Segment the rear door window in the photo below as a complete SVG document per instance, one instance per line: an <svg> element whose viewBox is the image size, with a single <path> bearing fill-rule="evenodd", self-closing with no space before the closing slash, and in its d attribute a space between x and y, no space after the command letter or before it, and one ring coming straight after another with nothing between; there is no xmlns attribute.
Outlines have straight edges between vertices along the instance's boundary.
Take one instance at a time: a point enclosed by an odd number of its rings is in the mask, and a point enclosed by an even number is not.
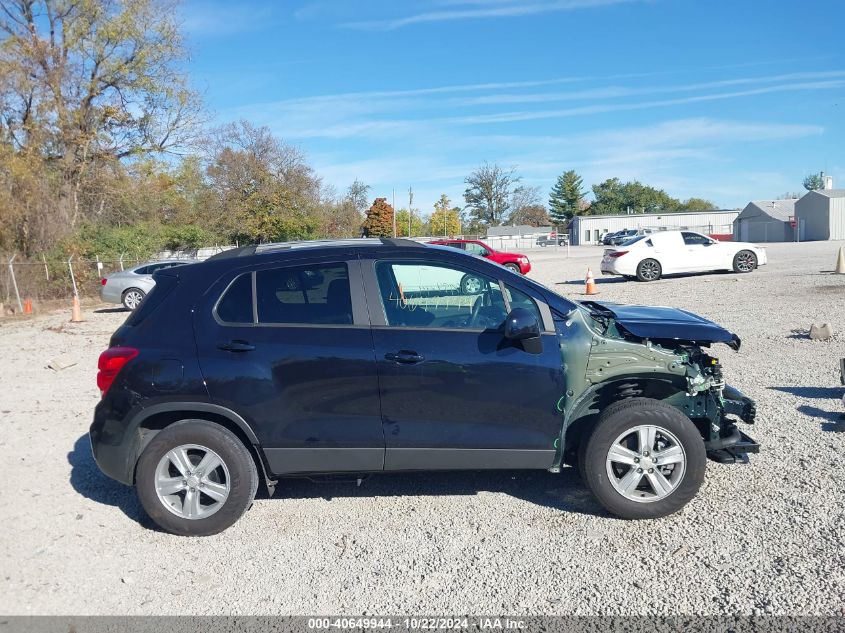
<svg viewBox="0 0 845 633"><path fill-rule="evenodd" d="M260 324L352 325L353 321L352 304L347 266L343 262L262 270L256 272L256 289L257 319Z"/></svg>
<svg viewBox="0 0 845 633"><path fill-rule="evenodd" d="M468 252L475 255L484 256L488 255L490 252L489 250L480 244L473 242L464 242L465 250Z"/></svg>

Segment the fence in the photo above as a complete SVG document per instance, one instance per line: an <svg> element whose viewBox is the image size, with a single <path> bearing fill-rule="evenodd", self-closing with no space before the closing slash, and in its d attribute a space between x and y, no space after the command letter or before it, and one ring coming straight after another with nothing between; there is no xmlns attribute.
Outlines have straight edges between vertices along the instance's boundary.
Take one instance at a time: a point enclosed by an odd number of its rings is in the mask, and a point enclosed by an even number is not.
<svg viewBox="0 0 845 633"><path fill-rule="evenodd" d="M58 299L67 299L75 295L82 297L98 295L102 277L150 261L165 259L204 259L234 246L214 246L195 250L163 251L148 259L139 254L126 254L117 258L93 259L71 257L67 259L49 259L44 256L26 259L14 254L0 254L0 301L19 310L23 310L23 302L28 299L37 302ZM539 248L536 236L485 236L463 235L459 239L481 239L493 249L504 251L515 251ZM444 238L436 236L412 238L418 241L425 242ZM566 245L559 246L555 241L550 241L548 248L567 249Z"/></svg>

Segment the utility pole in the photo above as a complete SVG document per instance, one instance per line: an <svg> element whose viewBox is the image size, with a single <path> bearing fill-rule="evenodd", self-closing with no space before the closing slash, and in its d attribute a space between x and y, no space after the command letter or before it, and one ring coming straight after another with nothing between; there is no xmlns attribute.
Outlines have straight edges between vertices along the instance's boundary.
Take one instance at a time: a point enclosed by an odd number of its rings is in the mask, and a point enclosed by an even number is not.
<svg viewBox="0 0 845 633"><path fill-rule="evenodd" d="M411 228L412 224L411 224L413 212L413 192L411 187L409 187L409 204L408 233L408 237L411 238Z"/></svg>
<svg viewBox="0 0 845 633"><path fill-rule="evenodd" d="M395 197L395 188L393 188L392 193L393 218L393 238L395 239L397 236L396 214Z"/></svg>

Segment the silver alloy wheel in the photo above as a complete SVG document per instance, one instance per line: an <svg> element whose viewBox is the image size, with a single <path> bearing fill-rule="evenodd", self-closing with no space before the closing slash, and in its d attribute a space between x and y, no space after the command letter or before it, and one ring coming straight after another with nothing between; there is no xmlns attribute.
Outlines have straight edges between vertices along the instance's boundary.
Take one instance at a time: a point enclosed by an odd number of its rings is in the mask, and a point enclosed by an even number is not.
<svg viewBox="0 0 845 633"><path fill-rule="evenodd" d="M686 455L682 445L674 434L661 427L653 425L640 425L624 431L612 444L607 454L606 469L610 482L619 494L632 501L645 503L658 501L666 497L676 489L684 477L686 460Z"/></svg>
<svg viewBox="0 0 845 633"><path fill-rule="evenodd" d="M131 290L125 293L123 301L125 307L131 310L136 309L141 302L143 298L142 292L135 290Z"/></svg>
<svg viewBox="0 0 845 633"><path fill-rule="evenodd" d="M737 269L741 272L752 272L756 265L756 257L751 251L741 251L736 257L736 263Z"/></svg>
<svg viewBox="0 0 845 633"><path fill-rule="evenodd" d="M481 292L482 288L482 284L481 280L475 277L469 276L464 280L464 286L466 294L477 294Z"/></svg>
<svg viewBox="0 0 845 633"><path fill-rule="evenodd" d="M161 458L155 472L155 486L157 495L164 507L181 518L195 520L209 517L222 508L228 498L231 488L231 482L227 466L219 455L207 447L194 444L188 444L173 448Z"/></svg>
<svg viewBox="0 0 845 633"><path fill-rule="evenodd" d="M640 276L647 281L652 281L658 279L660 272L660 265L655 261L651 260L647 260L640 263Z"/></svg>

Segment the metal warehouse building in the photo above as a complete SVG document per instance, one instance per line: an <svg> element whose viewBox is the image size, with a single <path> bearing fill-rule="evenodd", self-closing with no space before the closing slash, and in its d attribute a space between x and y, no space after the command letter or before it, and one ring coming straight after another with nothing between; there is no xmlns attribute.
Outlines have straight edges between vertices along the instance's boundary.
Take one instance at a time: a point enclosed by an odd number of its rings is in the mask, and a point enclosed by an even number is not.
<svg viewBox="0 0 845 633"><path fill-rule="evenodd" d="M570 225L570 243L574 245L599 244L604 233L630 229L673 230L686 229L696 231L721 239L733 239L733 222L739 214L739 210L711 210L702 212L690 212L646 214L598 215L575 216Z"/></svg>
<svg viewBox="0 0 845 633"><path fill-rule="evenodd" d="M750 242L781 242L794 240L794 231L791 223L795 215L796 199L788 199L784 200L759 200L750 202L737 217L734 223L734 236L737 241Z"/></svg>
<svg viewBox="0 0 845 633"><path fill-rule="evenodd" d="M797 201L795 207L795 214L798 224L800 241L837 240L845 240L845 189L824 189L811 191Z"/></svg>

